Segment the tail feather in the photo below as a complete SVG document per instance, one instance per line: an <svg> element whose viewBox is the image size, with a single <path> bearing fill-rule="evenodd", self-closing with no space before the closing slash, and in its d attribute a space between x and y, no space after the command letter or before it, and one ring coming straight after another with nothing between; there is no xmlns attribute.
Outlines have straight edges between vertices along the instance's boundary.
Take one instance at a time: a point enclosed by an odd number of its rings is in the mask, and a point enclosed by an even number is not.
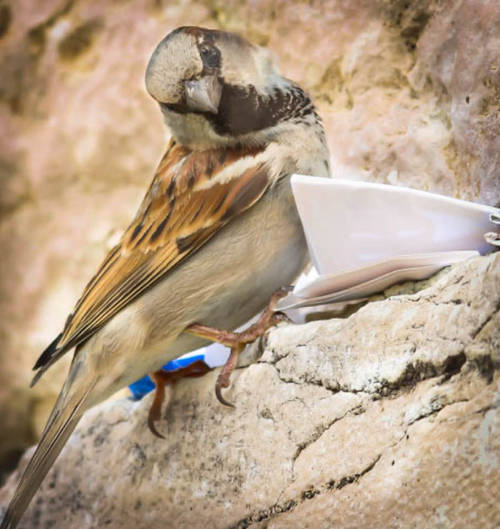
<svg viewBox="0 0 500 529"><path fill-rule="evenodd" d="M40 441L32 458L28 464L0 525L0 529L12 529L16 527L35 493L79 421L84 412L87 408L86 404L94 384L87 386L86 390L74 393L68 398L64 387L61 392L43 433Z"/></svg>

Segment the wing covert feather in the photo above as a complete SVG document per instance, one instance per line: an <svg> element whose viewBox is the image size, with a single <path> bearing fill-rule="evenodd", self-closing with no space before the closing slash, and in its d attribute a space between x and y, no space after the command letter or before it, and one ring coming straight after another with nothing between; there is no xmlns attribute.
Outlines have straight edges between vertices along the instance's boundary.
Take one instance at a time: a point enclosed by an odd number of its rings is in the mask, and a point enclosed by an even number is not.
<svg viewBox="0 0 500 529"><path fill-rule="evenodd" d="M118 312L166 275L175 266L203 245L225 224L259 200L271 183L270 175L265 163L257 156L264 150L260 148L241 148L195 152L171 142L134 220L124 233L119 244L109 252L95 275L87 285L72 314L68 319L60 340L42 355L36 364L35 369L43 367L42 372L61 356L65 351L83 341L93 334ZM224 170L224 178L216 178ZM231 167L236 169L231 175Z"/></svg>

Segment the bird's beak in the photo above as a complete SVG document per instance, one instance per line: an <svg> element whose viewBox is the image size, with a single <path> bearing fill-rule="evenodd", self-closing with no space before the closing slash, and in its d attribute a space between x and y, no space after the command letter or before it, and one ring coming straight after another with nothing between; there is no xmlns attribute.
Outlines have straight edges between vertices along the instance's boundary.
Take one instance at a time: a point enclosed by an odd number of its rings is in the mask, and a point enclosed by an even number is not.
<svg viewBox="0 0 500 529"><path fill-rule="evenodd" d="M222 89L221 84L216 76L206 76L198 80L193 80L185 81L184 83L186 94L186 102L188 107L195 111L217 113Z"/></svg>

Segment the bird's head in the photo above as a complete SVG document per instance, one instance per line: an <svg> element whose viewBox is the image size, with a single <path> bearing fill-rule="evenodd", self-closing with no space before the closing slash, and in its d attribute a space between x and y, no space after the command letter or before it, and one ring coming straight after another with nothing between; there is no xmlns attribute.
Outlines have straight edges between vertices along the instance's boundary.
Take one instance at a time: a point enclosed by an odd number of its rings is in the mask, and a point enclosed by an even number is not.
<svg viewBox="0 0 500 529"><path fill-rule="evenodd" d="M280 75L270 52L266 49L252 44L238 35L226 32L195 27L181 27L168 34L155 49L147 67L146 76L146 87L149 93L160 105L167 123L175 137L182 143L192 146L211 146L245 141L249 136L256 137L256 132L271 128L285 118L298 105L303 107L310 103L309 98L295 85Z"/></svg>
<svg viewBox="0 0 500 529"><path fill-rule="evenodd" d="M217 114L224 84L228 84L243 87L257 84L264 87L273 68L271 57L266 49L253 45L238 35L226 32L195 27L181 27L171 32L159 43L148 64L146 74L146 87L151 96L162 104L182 112L206 112Z"/></svg>

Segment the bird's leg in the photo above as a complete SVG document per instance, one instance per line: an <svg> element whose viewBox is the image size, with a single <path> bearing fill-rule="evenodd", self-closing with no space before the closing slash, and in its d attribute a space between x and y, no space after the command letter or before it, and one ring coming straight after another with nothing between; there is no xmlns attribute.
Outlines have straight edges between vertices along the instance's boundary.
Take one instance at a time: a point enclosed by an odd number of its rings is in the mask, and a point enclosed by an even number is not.
<svg viewBox="0 0 500 529"><path fill-rule="evenodd" d="M163 438L165 437L157 431L155 423L161 418L161 409L165 395L165 385L172 384L179 379L189 377L199 377L204 375L212 369L202 360L198 360L187 366L173 371L168 371L158 370L150 375L155 385L155 393L153 401L148 414L148 426L151 432L158 437Z"/></svg>
<svg viewBox="0 0 500 529"><path fill-rule="evenodd" d="M287 317L282 313L278 312L274 312L277 302L289 292L290 288L282 288L273 294L268 305L259 318L258 321L242 332L235 332L222 330L197 323L191 325L184 330L195 335L221 344L231 348L231 352L217 379L215 390L216 396L221 403L228 406L234 407L235 406L224 399L221 392L222 388L229 388L230 378L231 374L236 367L239 355L246 345L254 341L261 336L271 327L282 321L286 321Z"/></svg>

